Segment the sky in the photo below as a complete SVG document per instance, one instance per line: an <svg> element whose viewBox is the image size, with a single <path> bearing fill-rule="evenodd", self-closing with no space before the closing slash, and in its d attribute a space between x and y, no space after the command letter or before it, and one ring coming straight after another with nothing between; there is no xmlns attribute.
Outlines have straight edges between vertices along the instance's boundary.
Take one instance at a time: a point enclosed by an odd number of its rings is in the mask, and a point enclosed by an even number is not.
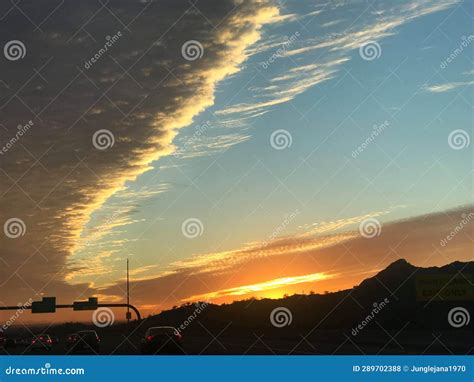
<svg viewBox="0 0 474 382"><path fill-rule="evenodd" d="M139 1L113 4L90 1L65 3L52 1L0 5L3 54L0 58L0 223L0 303L8 306L53 295L63 304L97 295L101 302L124 302L126 259L130 260L132 302L148 314L196 300L222 303L254 297L278 298L286 294L333 291L350 288L401 257L418 266L438 266L457 261L472 261L472 137L473 66L472 3L465 1L270 1ZM41 319L77 319L70 312Z"/></svg>

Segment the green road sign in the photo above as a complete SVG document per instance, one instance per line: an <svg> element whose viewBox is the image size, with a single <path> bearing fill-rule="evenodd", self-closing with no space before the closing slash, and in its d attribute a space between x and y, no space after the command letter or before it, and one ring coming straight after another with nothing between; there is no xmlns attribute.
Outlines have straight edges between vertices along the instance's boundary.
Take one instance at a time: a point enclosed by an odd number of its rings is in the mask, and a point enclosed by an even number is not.
<svg viewBox="0 0 474 382"><path fill-rule="evenodd" d="M92 310L96 310L98 307L98 298L92 297L87 301L77 301L73 303L73 310L76 311Z"/></svg>
<svg viewBox="0 0 474 382"><path fill-rule="evenodd" d="M38 301L32 302L31 309L32 313L54 313L56 310L56 297L43 297L42 301Z"/></svg>

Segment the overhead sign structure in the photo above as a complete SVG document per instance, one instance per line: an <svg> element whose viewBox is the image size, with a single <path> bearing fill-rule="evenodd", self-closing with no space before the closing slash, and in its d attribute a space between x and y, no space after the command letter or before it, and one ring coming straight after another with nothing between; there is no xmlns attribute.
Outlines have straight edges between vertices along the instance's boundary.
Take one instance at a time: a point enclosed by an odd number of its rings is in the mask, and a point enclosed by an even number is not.
<svg viewBox="0 0 474 382"><path fill-rule="evenodd" d="M41 301L35 301L30 305L26 305L23 309L31 309L32 313L55 313L57 309L71 308L75 311L97 310L97 309L105 307L112 308L127 308L133 310L135 313L138 321L141 321L141 315L138 309L134 306L130 304L118 303L108 303L98 304L98 298L94 297L89 298L87 301L77 301L72 304L62 304L56 305L56 297L43 297ZM0 311L14 310L18 310L18 306L0 306ZM130 312L127 312L126 317L127 319L131 319Z"/></svg>
<svg viewBox="0 0 474 382"><path fill-rule="evenodd" d="M31 309L32 313L55 313L56 311L56 297L44 297L43 296L42 301L38 301L32 302Z"/></svg>

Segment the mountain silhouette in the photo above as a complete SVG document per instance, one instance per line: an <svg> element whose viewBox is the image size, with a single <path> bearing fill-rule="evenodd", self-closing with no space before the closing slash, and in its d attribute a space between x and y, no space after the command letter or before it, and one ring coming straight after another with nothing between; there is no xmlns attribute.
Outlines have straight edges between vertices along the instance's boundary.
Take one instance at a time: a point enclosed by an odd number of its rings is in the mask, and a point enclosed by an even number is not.
<svg viewBox="0 0 474 382"><path fill-rule="evenodd" d="M387 330L405 327L420 329L447 329L451 327L446 317L452 307L463 306L474 313L473 287L474 262L454 262L445 266L424 268L415 266L400 258L372 277L366 279L352 289L332 293L304 295L299 294L279 299L252 299L221 305L210 304L197 315L187 330L191 331L196 325L195 321L201 321L207 325L221 326L232 321L233 328L246 328L250 329L263 328L269 329L273 327L269 317L273 309L284 307L291 312L292 322L284 330L333 329L350 330L376 308L376 321ZM196 304L188 304L175 309L164 311L158 315L148 318L152 324L176 324L184 321L196 311ZM434 291L423 299L418 295L427 290ZM426 281L436 284L436 288L421 286ZM450 290L455 296L446 295Z"/></svg>

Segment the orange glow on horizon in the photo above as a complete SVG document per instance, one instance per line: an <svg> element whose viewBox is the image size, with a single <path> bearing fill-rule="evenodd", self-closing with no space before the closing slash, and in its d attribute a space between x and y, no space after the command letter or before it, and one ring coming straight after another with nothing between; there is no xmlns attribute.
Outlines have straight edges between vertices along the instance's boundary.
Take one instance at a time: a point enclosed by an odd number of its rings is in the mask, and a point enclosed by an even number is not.
<svg viewBox="0 0 474 382"><path fill-rule="evenodd" d="M188 302L202 300L207 301L228 296L240 296L277 289L287 286L303 283L306 283L325 280L335 277L335 274L330 275L325 273L315 273L301 276L290 276L271 280L259 283L241 286L217 291L199 295L195 295L183 300L183 301Z"/></svg>

